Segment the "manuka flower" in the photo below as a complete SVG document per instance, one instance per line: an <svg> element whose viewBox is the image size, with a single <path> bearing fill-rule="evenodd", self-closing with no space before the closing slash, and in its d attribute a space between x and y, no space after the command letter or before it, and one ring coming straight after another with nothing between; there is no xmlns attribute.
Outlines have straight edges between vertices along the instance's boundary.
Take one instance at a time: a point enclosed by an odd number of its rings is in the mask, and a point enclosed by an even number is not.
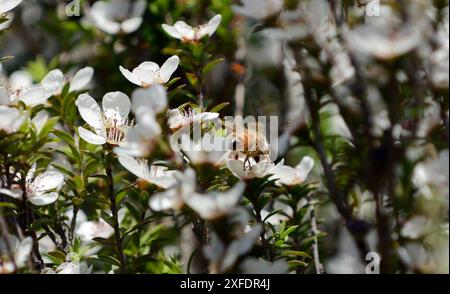
<svg viewBox="0 0 450 294"><path fill-rule="evenodd" d="M53 203L58 199L59 191L62 186L64 182L64 175L57 171L47 171L35 177L36 168L36 164L34 164L28 172L25 179L25 189L27 200L33 204L37 206L44 206ZM4 194L17 199L21 199L23 196L23 191L19 188L13 187L9 190L4 188L0 189L0 193Z"/></svg>
<svg viewBox="0 0 450 294"><path fill-rule="evenodd" d="M143 19L142 15L144 14L146 6L146 1L144 0L133 1L127 0L113 0L109 1L98 1L89 9L87 19L89 22L101 30L108 34L131 33L137 30L142 23Z"/></svg>
<svg viewBox="0 0 450 294"><path fill-rule="evenodd" d="M128 117L131 107L131 103L129 97L125 94L121 92L111 92L104 95L102 103L103 111L94 99L90 96L86 94L81 94L76 101L77 106L81 116L84 120L94 131L94 133L82 127L78 128L80 137L89 143L96 145L101 145L107 143L113 145L120 145L125 141L127 134L133 123L128 121Z"/></svg>
<svg viewBox="0 0 450 294"><path fill-rule="evenodd" d="M219 118L219 113L209 112L199 112L194 109L190 108L186 110L174 109L168 110L168 123L169 127L173 132L179 129L189 125L194 124L213 121Z"/></svg>
<svg viewBox="0 0 450 294"><path fill-rule="evenodd" d="M271 17L275 15L280 13L283 7L283 0L241 0L243 6L234 5L233 8L236 13L245 16L259 20L263 20Z"/></svg>
<svg viewBox="0 0 450 294"><path fill-rule="evenodd" d="M306 155L302 160L295 168L285 165L283 160L273 168L267 172L273 175L277 179L276 183L279 185L281 184L289 186L293 186L301 184L304 182L312 169L314 165L314 159Z"/></svg>
<svg viewBox="0 0 450 294"><path fill-rule="evenodd" d="M164 166L153 164L149 167L147 160L134 158L123 154L119 154L118 159L122 166L138 177L141 180L148 182L165 189L171 187L177 183L176 176L181 172L173 170L168 170L168 168Z"/></svg>
<svg viewBox="0 0 450 294"><path fill-rule="evenodd" d="M162 25L162 27L166 33L174 38L182 40L184 42L196 42L200 41L203 37L208 36L212 36L217 29L220 24L222 19L221 15L216 15L206 24L201 25L196 27L193 27L187 24L183 21L178 21L172 26L165 24Z"/></svg>
<svg viewBox="0 0 450 294"><path fill-rule="evenodd" d="M163 84L167 83L170 79L172 75L177 68L180 60L178 56L171 56L161 67L157 64L149 61L141 63L138 67L134 68L132 72L126 69L121 66L119 68L122 74L131 82L135 84L144 88L147 88L154 84Z"/></svg>
<svg viewBox="0 0 450 294"><path fill-rule="evenodd" d="M0 0L0 15L1 15L13 9L20 4L23 0Z"/></svg>

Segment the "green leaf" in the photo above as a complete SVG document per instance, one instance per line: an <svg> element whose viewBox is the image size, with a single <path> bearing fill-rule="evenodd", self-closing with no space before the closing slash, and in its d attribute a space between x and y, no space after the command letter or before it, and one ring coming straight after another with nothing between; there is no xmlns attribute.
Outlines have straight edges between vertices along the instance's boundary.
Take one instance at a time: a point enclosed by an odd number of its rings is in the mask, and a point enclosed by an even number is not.
<svg viewBox="0 0 450 294"><path fill-rule="evenodd" d="M62 172L62 173L71 177L75 176L75 174L71 171L61 165L53 163L52 166L54 167L58 170Z"/></svg>
<svg viewBox="0 0 450 294"><path fill-rule="evenodd" d="M280 255L285 256L299 256L307 258L312 258L310 255L305 252L299 251L285 251Z"/></svg>
<svg viewBox="0 0 450 294"><path fill-rule="evenodd" d="M99 256L96 258L92 258L95 260L112 265L119 266L120 266L120 261L112 256Z"/></svg>
<svg viewBox="0 0 450 294"><path fill-rule="evenodd" d="M166 88L168 88L178 81L182 79L179 77L177 77L172 79L167 83L166 84Z"/></svg>
<svg viewBox="0 0 450 294"><path fill-rule="evenodd" d="M298 228L298 225L294 225L296 226L292 226L287 229L282 233L280 234L280 238L283 239L287 238L289 235L291 233L296 229Z"/></svg>
<svg viewBox="0 0 450 294"><path fill-rule="evenodd" d="M292 261L288 261L289 268L290 267L301 267L299 266L303 267L307 267L308 265L309 264L303 261L297 260L290 260Z"/></svg>
<svg viewBox="0 0 450 294"><path fill-rule="evenodd" d="M0 63L14 58L13 56L5 56L1 58L0 59Z"/></svg>
<svg viewBox="0 0 450 294"><path fill-rule="evenodd" d="M212 61L208 63L208 64L204 66L202 70L202 74L205 75L209 73L215 66L223 62L224 60L224 58L219 58L217 59Z"/></svg>
<svg viewBox="0 0 450 294"><path fill-rule="evenodd" d="M222 103L218 105L217 105L213 108L209 111L211 112L215 112L217 113L219 112L230 104L229 102L225 102L223 103Z"/></svg>
<svg viewBox="0 0 450 294"><path fill-rule="evenodd" d="M279 209L275 210L271 212L267 215L266 216L263 220L263 222L267 222L265 221L270 218L272 216L280 212L283 212L283 209Z"/></svg>
<svg viewBox="0 0 450 294"><path fill-rule="evenodd" d="M17 209L17 207L14 203L6 202L0 202L0 207L10 208L13 209Z"/></svg>
<svg viewBox="0 0 450 294"><path fill-rule="evenodd" d="M66 132L61 130L53 130L53 132L52 133L62 140L71 145L75 145L75 143L73 137L73 136Z"/></svg>

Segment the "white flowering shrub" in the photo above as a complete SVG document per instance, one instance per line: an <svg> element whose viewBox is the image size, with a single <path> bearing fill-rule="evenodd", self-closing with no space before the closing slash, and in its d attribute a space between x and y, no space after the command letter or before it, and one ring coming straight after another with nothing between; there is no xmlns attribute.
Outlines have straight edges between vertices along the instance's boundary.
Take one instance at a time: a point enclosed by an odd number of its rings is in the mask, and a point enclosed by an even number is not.
<svg viewBox="0 0 450 294"><path fill-rule="evenodd" d="M427 1L277 0L206 1L138 0L72 1L69 7L65 1L0 0L0 273L343 273L448 273L448 145L449 21L448 0ZM371 256L380 257L368 266Z"/></svg>

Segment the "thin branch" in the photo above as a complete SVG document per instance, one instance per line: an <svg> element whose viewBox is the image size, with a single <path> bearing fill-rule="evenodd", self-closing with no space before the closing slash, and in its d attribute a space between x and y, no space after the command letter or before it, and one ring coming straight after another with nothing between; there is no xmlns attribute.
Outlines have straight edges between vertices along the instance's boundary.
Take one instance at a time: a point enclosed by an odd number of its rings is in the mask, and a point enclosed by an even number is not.
<svg viewBox="0 0 450 294"><path fill-rule="evenodd" d="M116 196L114 190L114 182L112 168L111 164L107 163L106 170L107 176L109 180L109 196L111 213L112 213L114 233L116 241L116 245L117 253L119 259L120 265L120 271L122 274L125 273L125 256L123 250L123 241L121 235L118 217L118 213L116 205Z"/></svg>
<svg viewBox="0 0 450 294"><path fill-rule="evenodd" d="M314 237L313 240L313 252L314 262L317 275L318 274L323 274L324 272L324 268L321 262L320 261L319 249L317 236L319 232L317 227L317 223L315 213L315 209L313 205L311 208L310 216L311 214L311 230Z"/></svg>

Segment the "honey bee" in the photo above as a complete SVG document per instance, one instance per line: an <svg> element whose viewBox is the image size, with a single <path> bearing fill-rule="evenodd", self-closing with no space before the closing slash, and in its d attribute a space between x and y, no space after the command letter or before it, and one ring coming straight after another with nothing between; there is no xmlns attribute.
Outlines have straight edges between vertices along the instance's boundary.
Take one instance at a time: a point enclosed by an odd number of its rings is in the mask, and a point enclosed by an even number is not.
<svg viewBox="0 0 450 294"><path fill-rule="evenodd" d="M233 154L236 160L241 156L245 156L244 163L244 170L248 166L250 170L252 167L250 162L250 158L254 158L255 162L260 162L261 157L266 158L270 155L270 147L265 134L263 125L260 123L247 123L245 126L227 122L225 122L225 127L229 132L233 139L232 145Z"/></svg>

